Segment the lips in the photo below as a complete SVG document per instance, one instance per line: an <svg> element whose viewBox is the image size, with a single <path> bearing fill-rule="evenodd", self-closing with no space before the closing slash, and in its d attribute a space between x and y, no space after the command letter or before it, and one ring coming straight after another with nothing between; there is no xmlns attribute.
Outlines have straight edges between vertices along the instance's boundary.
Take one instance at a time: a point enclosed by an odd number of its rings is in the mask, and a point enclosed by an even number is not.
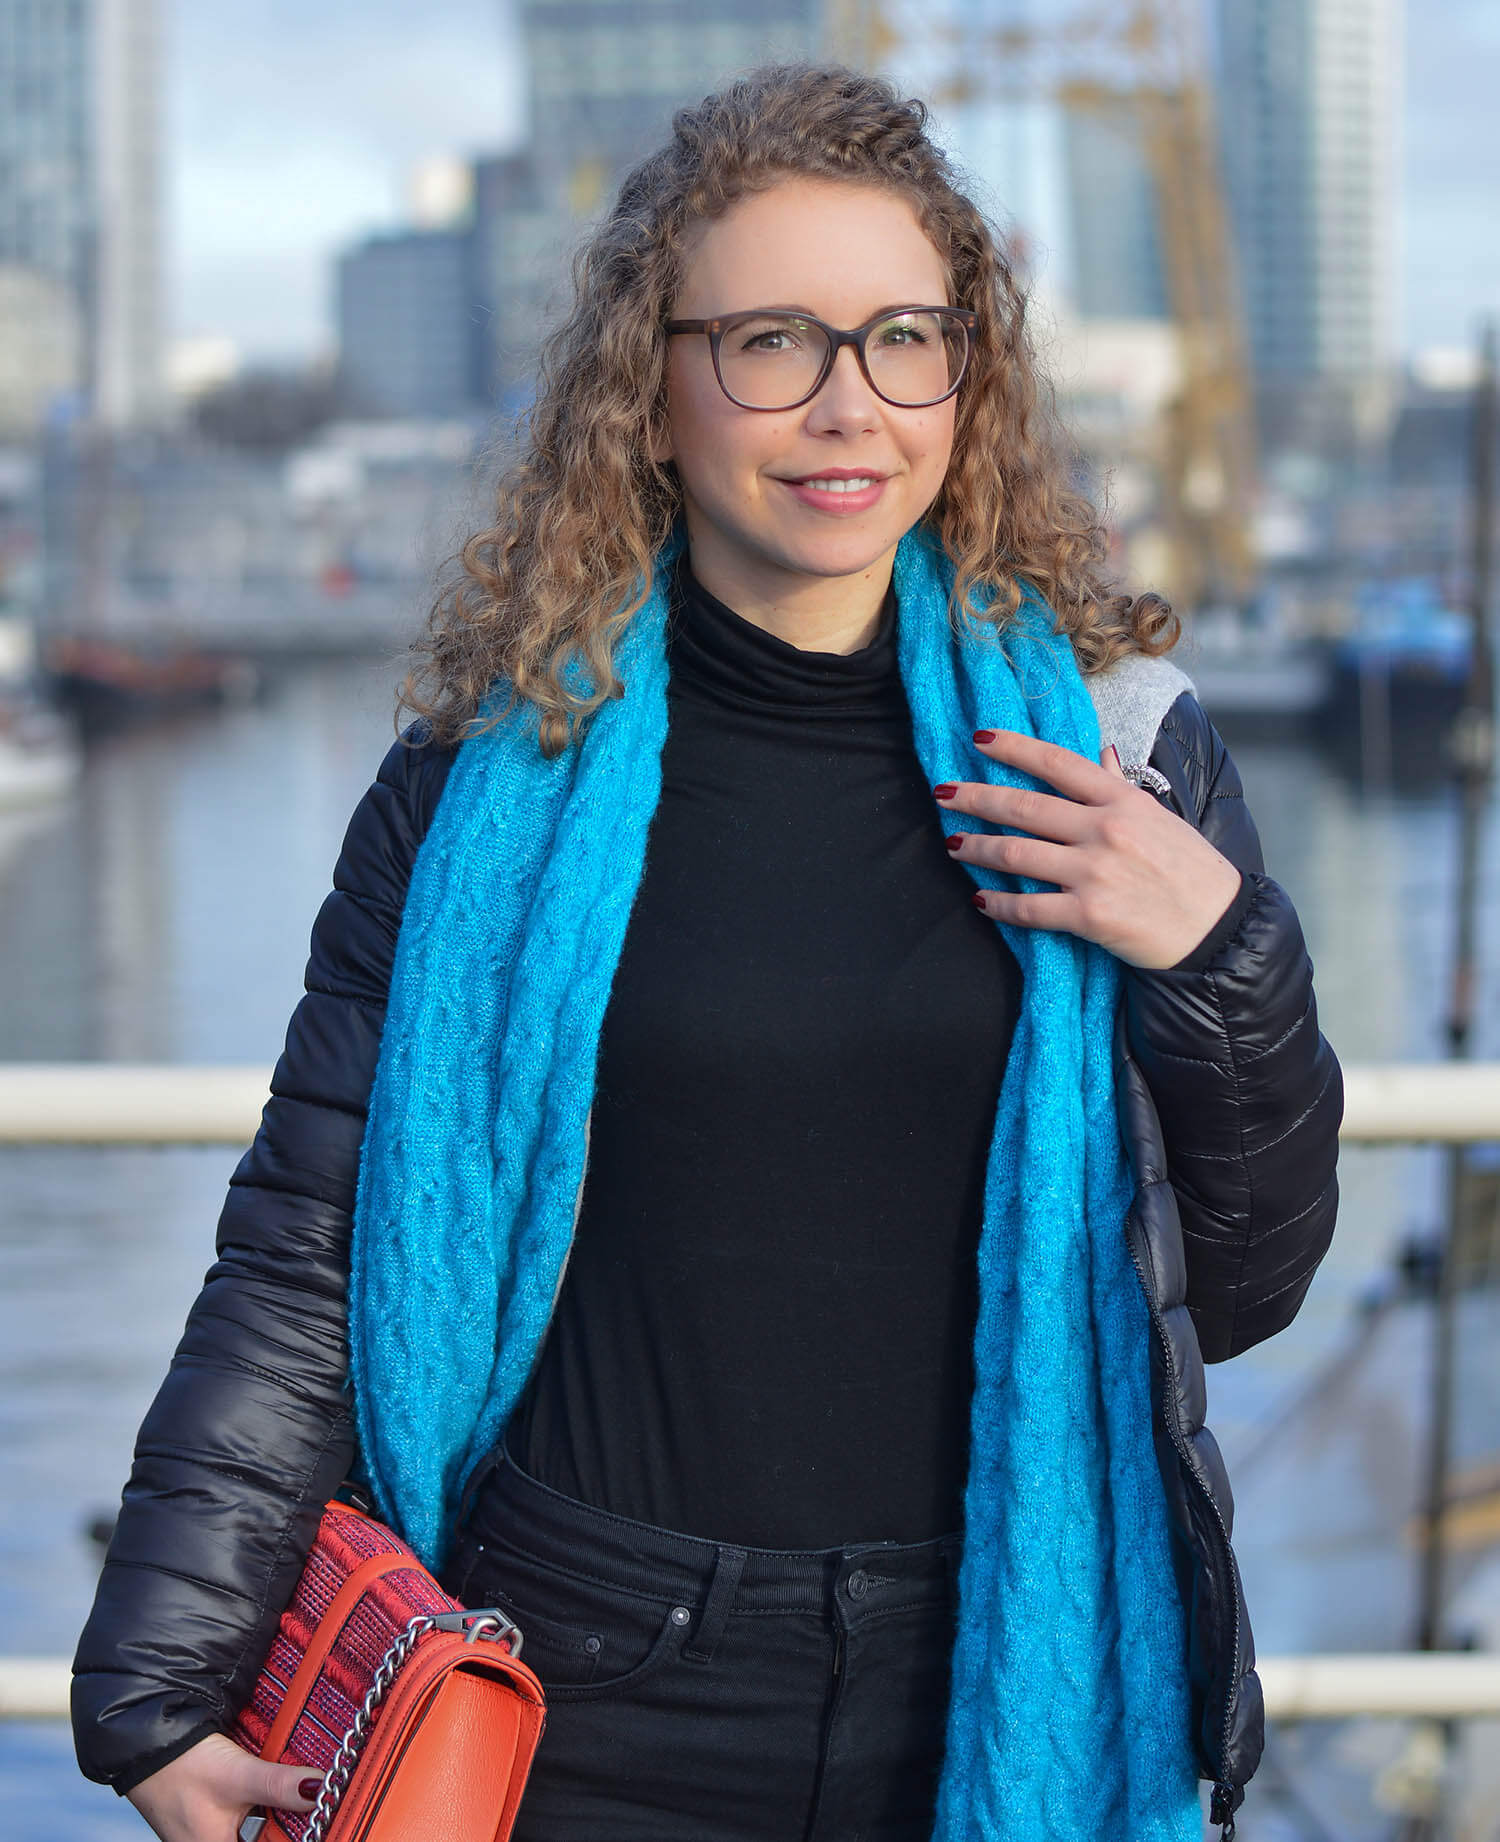
<svg viewBox="0 0 1500 1842"><path fill-rule="evenodd" d="M872 508L880 501L888 477L871 472L859 472L851 469L829 471L800 479L786 479L781 482L803 506L828 516L852 516Z"/></svg>

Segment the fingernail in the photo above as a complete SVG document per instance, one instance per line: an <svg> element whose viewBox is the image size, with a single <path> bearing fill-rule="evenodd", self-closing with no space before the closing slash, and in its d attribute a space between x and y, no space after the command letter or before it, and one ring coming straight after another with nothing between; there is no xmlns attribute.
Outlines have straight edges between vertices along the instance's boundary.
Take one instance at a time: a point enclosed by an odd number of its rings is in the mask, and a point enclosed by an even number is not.
<svg viewBox="0 0 1500 1842"><path fill-rule="evenodd" d="M964 834L951 835L944 841L949 852L956 853L962 848L964 840Z"/></svg>
<svg viewBox="0 0 1500 1842"><path fill-rule="evenodd" d="M957 783L942 783L933 788L934 797L941 800L946 800L954 797L958 789Z"/></svg>
<svg viewBox="0 0 1500 1842"><path fill-rule="evenodd" d="M986 744L996 740L996 731L986 729L973 732L973 741L978 744Z"/></svg>
<svg viewBox="0 0 1500 1842"><path fill-rule="evenodd" d="M1113 757L1114 763L1118 768L1120 765L1120 757L1117 749L1114 744L1107 745L1109 754Z"/></svg>
<svg viewBox="0 0 1500 1842"><path fill-rule="evenodd" d="M971 901L974 906L982 911L985 911L985 900L983 891L975 891L971 897Z"/></svg>
<svg viewBox="0 0 1500 1842"><path fill-rule="evenodd" d="M298 1795L303 1799L312 1801L316 1799L323 1787L324 1781L321 1777L308 1777L298 1782Z"/></svg>

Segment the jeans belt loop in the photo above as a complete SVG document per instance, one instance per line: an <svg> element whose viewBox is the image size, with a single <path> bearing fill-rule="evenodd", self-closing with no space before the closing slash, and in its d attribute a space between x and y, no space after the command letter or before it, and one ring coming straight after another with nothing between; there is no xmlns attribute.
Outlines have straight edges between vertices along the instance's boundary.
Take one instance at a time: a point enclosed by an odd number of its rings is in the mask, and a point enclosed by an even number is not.
<svg viewBox="0 0 1500 1842"><path fill-rule="evenodd" d="M706 1664L711 1661L733 1605L747 1556L746 1550L730 1547L718 1547L714 1572L700 1622L690 1641L684 1645L682 1655L693 1661Z"/></svg>

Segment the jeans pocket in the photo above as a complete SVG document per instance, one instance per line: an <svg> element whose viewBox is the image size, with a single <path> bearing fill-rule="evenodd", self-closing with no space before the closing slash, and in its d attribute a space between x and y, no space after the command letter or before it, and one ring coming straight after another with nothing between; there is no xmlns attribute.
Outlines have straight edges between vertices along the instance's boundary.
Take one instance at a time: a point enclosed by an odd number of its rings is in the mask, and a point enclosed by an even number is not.
<svg viewBox="0 0 1500 1842"><path fill-rule="evenodd" d="M692 1622L681 1606L569 1572L503 1546L481 1545L468 1576L469 1605L494 1605L512 1619L523 1635L523 1659L533 1668L550 1696L560 1699L593 1699L630 1689L645 1681L676 1654Z"/></svg>

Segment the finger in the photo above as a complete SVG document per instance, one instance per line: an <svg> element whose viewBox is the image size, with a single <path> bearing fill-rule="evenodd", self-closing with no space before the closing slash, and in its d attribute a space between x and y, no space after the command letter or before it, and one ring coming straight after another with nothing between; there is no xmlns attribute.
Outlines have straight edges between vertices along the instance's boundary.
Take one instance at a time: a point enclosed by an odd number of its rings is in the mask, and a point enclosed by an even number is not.
<svg viewBox="0 0 1500 1842"><path fill-rule="evenodd" d="M238 1801L275 1810L306 1812L312 1808L324 1775L305 1765L266 1763L246 1753L245 1763L238 1773L233 1795Z"/></svg>
<svg viewBox="0 0 1500 1842"><path fill-rule="evenodd" d="M324 1775L303 1766L283 1766L270 1768L279 1775L274 1793L268 1793L258 1800L266 1804L268 1808L304 1812L313 1808L324 1781Z"/></svg>
<svg viewBox="0 0 1500 1842"><path fill-rule="evenodd" d="M982 865L1001 872L1067 888L1077 871L1076 853L1070 847L1026 837L957 833L947 840L951 852L963 862Z"/></svg>
<svg viewBox="0 0 1500 1842"><path fill-rule="evenodd" d="M1079 802L1027 788L1017 788L970 782L946 783L933 793L947 809L979 818L995 825L1012 827L1055 843L1076 843L1085 836L1091 821Z"/></svg>
<svg viewBox="0 0 1500 1842"><path fill-rule="evenodd" d="M1121 780L1125 780L1117 749L1113 744L1108 744L1101 752L1100 761L1105 771L1113 777Z"/></svg>
<svg viewBox="0 0 1500 1842"><path fill-rule="evenodd" d="M1073 895L1064 893L1027 893L986 890L974 893L973 901L990 919L1027 928L1076 933L1082 918L1079 901Z"/></svg>
<svg viewBox="0 0 1500 1842"><path fill-rule="evenodd" d="M1068 797L1085 803L1106 797L1114 790L1098 765L1070 749L1007 730L981 730L974 732L974 742L987 757L1003 761L1046 783Z"/></svg>

